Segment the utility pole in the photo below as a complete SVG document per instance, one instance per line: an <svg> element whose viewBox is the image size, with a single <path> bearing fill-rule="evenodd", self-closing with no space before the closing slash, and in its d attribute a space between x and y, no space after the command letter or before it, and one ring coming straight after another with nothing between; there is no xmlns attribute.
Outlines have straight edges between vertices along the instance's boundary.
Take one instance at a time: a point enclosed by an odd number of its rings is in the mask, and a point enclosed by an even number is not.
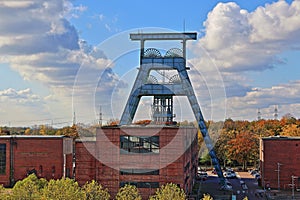
<svg viewBox="0 0 300 200"><path fill-rule="evenodd" d="M99 115L99 122L98 123L101 128L102 126L102 111L101 106L100 104Z"/></svg>

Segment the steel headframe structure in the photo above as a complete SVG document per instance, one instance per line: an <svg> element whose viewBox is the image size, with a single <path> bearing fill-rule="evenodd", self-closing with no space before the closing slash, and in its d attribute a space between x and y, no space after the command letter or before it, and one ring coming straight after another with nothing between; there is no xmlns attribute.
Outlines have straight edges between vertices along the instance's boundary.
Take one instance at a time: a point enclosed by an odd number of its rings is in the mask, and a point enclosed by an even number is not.
<svg viewBox="0 0 300 200"><path fill-rule="evenodd" d="M214 166L218 175L222 187L226 189L224 177L210 137L200 108L187 72L186 61L186 40L197 40L197 33L191 32L185 32L183 33L140 33L130 34L130 39L136 41L140 41L140 64L139 71L131 92L120 121L120 125L126 125L131 124L136 112L140 100L142 96L154 96L154 103L153 101L154 110L152 116L155 122L162 122L165 124L172 124L173 120L173 96L185 96L187 97L197 122L205 143L207 147ZM148 40L158 41L175 40L181 41L182 45L182 49L171 49L166 52L165 56L162 56L158 50L153 48L145 49L145 41ZM151 76L150 74L151 70L157 71L164 70L176 70L179 78L174 81L159 83L156 81L151 81Z"/></svg>

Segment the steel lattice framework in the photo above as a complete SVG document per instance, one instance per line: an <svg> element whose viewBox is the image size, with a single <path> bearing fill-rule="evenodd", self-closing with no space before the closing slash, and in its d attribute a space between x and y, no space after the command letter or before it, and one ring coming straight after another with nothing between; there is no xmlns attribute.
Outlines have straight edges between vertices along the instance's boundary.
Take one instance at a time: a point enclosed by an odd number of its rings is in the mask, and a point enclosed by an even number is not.
<svg viewBox="0 0 300 200"><path fill-rule="evenodd" d="M207 147L218 176L222 185L225 186L225 180L211 141L203 116L192 86L186 67L186 40L197 40L197 33L139 33L130 35L131 40L138 40L141 42L140 63L139 71L131 92L120 121L120 125L126 125L131 124L136 112L139 103L142 96L154 96L154 105L163 107L164 110L157 110L162 115L154 115L158 113L156 111L153 115L155 120L160 119L166 120L167 124L172 123L173 119L173 96L185 96L187 97ZM174 48L168 51L165 56L162 56L159 51L153 48L144 50L144 44L146 40L179 40L182 44L182 50ZM151 69L157 71L164 70L176 70L178 74L174 80L167 83L157 83L150 74Z"/></svg>

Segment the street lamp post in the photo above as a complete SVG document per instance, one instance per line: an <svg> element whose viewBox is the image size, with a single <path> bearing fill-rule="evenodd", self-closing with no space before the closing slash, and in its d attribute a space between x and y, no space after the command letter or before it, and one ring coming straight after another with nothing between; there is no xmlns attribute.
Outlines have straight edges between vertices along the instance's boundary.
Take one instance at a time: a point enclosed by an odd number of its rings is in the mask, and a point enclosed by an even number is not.
<svg viewBox="0 0 300 200"><path fill-rule="evenodd" d="M280 165L282 165L282 164L278 162L277 165L277 170L274 171L277 171L278 187L278 191L280 191Z"/></svg>
<svg viewBox="0 0 300 200"><path fill-rule="evenodd" d="M292 199L294 199L294 187L295 189L294 185L295 187L294 180L295 179L299 177L292 175L291 179L292 177Z"/></svg>

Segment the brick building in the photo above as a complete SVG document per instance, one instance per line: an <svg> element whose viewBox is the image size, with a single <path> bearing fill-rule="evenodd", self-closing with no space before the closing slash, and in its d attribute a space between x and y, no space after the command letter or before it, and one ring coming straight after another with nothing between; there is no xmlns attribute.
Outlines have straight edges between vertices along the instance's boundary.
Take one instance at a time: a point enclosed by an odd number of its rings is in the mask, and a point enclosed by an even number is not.
<svg viewBox="0 0 300 200"><path fill-rule="evenodd" d="M12 186L16 181L24 179L30 173L35 173L38 177L42 177L48 179L58 179L64 177L75 177L76 181L81 185L85 184L87 181L96 180L109 190L113 198L120 188L128 183L136 185L144 199L148 199L148 196L155 193L156 189L165 184L172 182L184 189L187 194L191 192L197 172L198 156L197 129L193 127L161 126L136 126L130 125L128 126L104 127L97 129L97 136L77 139L74 147L72 138L61 136L36 136L12 135L0 136L0 184L7 186ZM75 160L73 160L73 150L75 150Z"/></svg>
<svg viewBox="0 0 300 200"><path fill-rule="evenodd" d="M137 186L144 199L148 198L149 194L154 194L157 188L167 183L172 182L184 189L187 194L191 192L197 170L198 159L197 128L187 127L183 128L168 126L169 127L151 126L122 126L120 127L105 127L97 130L97 136L96 141L82 139L76 141L76 179L82 186L87 180L95 179L110 191L112 197L118 192L119 188L129 183Z"/></svg>
<svg viewBox="0 0 300 200"><path fill-rule="evenodd" d="M272 137L262 138L260 141L260 168L262 179L262 185L275 189L290 189L292 182L292 176L300 177L300 137L290 137L274 136ZM295 188L300 188L300 178L294 178Z"/></svg>
<svg viewBox="0 0 300 200"><path fill-rule="evenodd" d="M72 144L73 144L72 139L64 136L36 136L14 135L6 135L4 136L0 136L0 184L7 186L12 186L16 181L24 179L29 173L35 173L38 177L42 177L48 179L56 179L65 176L72 177L72 168L73 164L72 151L73 151Z"/></svg>

